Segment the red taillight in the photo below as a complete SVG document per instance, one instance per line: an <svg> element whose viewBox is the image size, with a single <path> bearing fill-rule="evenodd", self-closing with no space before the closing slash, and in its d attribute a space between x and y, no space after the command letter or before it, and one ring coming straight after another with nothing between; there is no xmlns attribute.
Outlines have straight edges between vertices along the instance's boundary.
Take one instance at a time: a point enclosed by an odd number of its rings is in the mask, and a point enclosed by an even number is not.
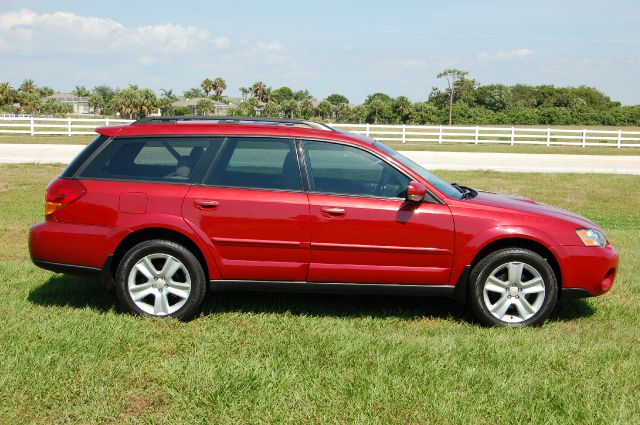
<svg viewBox="0 0 640 425"><path fill-rule="evenodd" d="M79 181L68 179L56 179L46 188L46 195L45 216L49 216L58 210L82 197L86 193L86 189Z"/></svg>

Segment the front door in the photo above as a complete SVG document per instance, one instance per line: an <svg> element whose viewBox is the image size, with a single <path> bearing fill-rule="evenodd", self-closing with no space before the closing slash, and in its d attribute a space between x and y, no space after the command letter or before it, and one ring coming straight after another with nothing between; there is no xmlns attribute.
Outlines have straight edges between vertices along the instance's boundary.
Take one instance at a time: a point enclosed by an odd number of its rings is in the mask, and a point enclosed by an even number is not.
<svg viewBox="0 0 640 425"><path fill-rule="evenodd" d="M253 137L235 137L226 139L203 186L192 186L186 197L183 206L183 216L210 238L215 248L214 257L219 267L222 278L230 280L271 280L304 281L307 275L310 239L308 198L302 187L296 152L293 141L289 139Z"/></svg>
<svg viewBox="0 0 640 425"><path fill-rule="evenodd" d="M311 248L308 280L314 282L374 283L411 284L447 284L452 264L454 243L454 225L449 207L439 203L405 203L405 191L410 179L380 158L362 149L337 143L305 141L303 147L310 190Z"/></svg>

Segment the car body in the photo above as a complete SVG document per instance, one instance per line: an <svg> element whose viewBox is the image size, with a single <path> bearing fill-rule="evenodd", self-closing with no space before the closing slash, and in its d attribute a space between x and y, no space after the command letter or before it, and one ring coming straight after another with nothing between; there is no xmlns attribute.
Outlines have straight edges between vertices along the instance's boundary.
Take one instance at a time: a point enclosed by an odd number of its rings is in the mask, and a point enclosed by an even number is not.
<svg viewBox="0 0 640 425"><path fill-rule="evenodd" d="M242 118L147 118L127 126L97 128L99 135L47 189L47 219L31 228L29 242L31 257L36 265L54 271L97 275L107 283L118 285L119 266L136 245L153 240L172 241L193 255L202 268L209 289L389 293L448 296L468 304L474 297L474 269L482 260L500 251L506 259L502 270L487 278L505 286L499 302L513 303L519 294L505 284L516 278L504 273L525 273L513 283L540 280L538 303L550 303L549 311L532 313L512 314L520 305L499 312L512 318L480 319L489 324L523 325L539 323L547 317L557 297L585 297L603 294L613 285L619 257L598 226L582 216L526 199L449 185L381 143L365 137L307 121ZM486 290L475 295L480 299L486 297L484 310L496 304ZM135 268L143 269L138 263L129 273L129 288L136 287ZM127 297L127 276L122 275L122 297ZM177 310L160 314L182 317ZM143 314L133 303L129 309ZM528 253L538 256L527 263ZM186 266L183 276L191 273Z"/></svg>

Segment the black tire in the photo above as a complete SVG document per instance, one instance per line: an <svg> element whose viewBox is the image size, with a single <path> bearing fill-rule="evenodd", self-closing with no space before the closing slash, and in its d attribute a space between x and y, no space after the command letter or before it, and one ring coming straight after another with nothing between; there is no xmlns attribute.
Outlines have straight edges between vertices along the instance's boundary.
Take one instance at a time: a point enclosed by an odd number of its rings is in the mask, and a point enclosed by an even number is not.
<svg viewBox="0 0 640 425"><path fill-rule="evenodd" d="M133 301L129 289L129 276L134 266L142 259L150 255L168 255L180 261L188 273L188 279L190 279L191 288L184 304L175 311L160 316L165 317L169 316L182 320L188 320L192 318L199 312L206 294L207 281L201 263L191 251L176 242L165 240L149 240L138 244L131 248L122 258L117 269L115 279L115 291L119 302L123 309L135 314L146 316L160 317L152 312L146 312ZM170 296L168 288L165 297ZM183 277L187 274L181 271ZM178 305L174 304L170 309ZM167 308L170 305L168 301Z"/></svg>
<svg viewBox="0 0 640 425"><path fill-rule="evenodd" d="M489 254L478 262L473 268L469 276L470 307L475 317L482 323L489 326L507 326L512 327L540 325L547 319L555 307L558 296L558 283L554 272L546 259L533 251L521 248L508 248L498 250ZM498 319L489 309L485 302L484 288L491 273L501 267L506 267L508 273L507 263L512 263L522 263L535 269L542 279L543 283L535 286L544 285L544 294L534 294L536 302L541 302L539 309L532 315L523 320L515 305L507 310L510 314L504 313L504 320ZM506 288L504 295L486 295L500 298L505 297L509 298L508 302L521 302L511 298L510 288ZM538 296L543 297L541 301L536 300ZM530 272L524 270L523 275ZM519 295L512 297L520 299Z"/></svg>

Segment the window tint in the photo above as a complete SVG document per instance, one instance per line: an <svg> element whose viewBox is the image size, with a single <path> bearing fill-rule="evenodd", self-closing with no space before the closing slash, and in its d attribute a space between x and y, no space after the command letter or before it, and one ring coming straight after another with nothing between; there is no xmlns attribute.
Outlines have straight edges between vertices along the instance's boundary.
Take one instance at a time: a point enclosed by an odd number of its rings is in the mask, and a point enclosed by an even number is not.
<svg viewBox="0 0 640 425"><path fill-rule="evenodd" d="M304 142L311 191L316 192L381 197L404 198L407 186L410 180L404 175L379 158L361 149L338 144L319 142Z"/></svg>
<svg viewBox="0 0 640 425"><path fill-rule="evenodd" d="M204 165L203 158L213 156L222 143L221 138L121 138L111 142L82 173L82 177L95 178L109 178L125 180L191 182L197 174L203 175L200 170Z"/></svg>
<svg viewBox="0 0 640 425"><path fill-rule="evenodd" d="M249 188L289 190L302 190L297 160L292 139L260 138L229 138L226 143L205 183L213 185Z"/></svg>

